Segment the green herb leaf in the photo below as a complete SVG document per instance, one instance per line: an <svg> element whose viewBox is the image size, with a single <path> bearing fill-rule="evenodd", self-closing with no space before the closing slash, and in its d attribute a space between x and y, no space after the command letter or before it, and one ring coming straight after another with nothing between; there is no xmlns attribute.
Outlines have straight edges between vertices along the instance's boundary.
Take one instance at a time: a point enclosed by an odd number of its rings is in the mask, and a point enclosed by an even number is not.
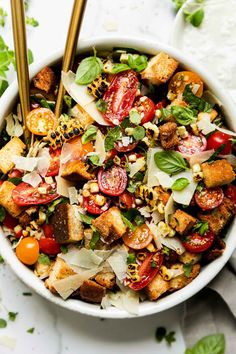
<svg viewBox="0 0 236 354"><path fill-rule="evenodd" d="M93 218L94 219L92 216L85 214L79 213L81 221L86 224L89 225L93 224L92 223Z"/></svg>
<svg viewBox="0 0 236 354"><path fill-rule="evenodd" d="M93 235L89 245L90 247L90 249L94 250L98 241L100 240L100 235L98 231L94 231L96 232L93 232Z"/></svg>
<svg viewBox="0 0 236 354"><path fill-rule="evenodd" d="M33 334L35 330L35 328L33 326L31 329L30 327L27 331L27 333Z"/></svg>
<svg viewBox="0 0 236 354"><path fill-rule="evenodd" d="M193 123L196 122L196 116L195 112L191 109L187 107L177 106L172 106L171 108L171 112L177 122L178 123L185 126Z"/></svg>
<svg viewBox="0 0 236 354"><path fill-rule="evenodd" d="M128 265L131 264L136 263L136 257L134 253L128 253L127 259L127 263Z"/></svg>
<svg viewBox="0 0 236 354"><path fill-rule="evenodd" d="M1 6L0 8L0 26L3 27L5 26L5 19L7 16L7 14Z"/></svg>
<svg viewBox="0 0 236 354"><path fill-rule="evenodd" d="M55 200L49 204L46 210L46 214L47 218L46 222L48 223L48 219L55 210L56 206L62 203L64 203L68 202L68 199L66 198L60 197L62 198L59 198Z"/></svg>
<svg viewBox="0 0 236 354"><path fill-rule="evenodd" d="M71 96L67 95L64 95L63 99L66 105L69 109L72 107L72 100Z"/></svg>
<svg viewBox="0 0 236 354"><path fill-rule="evenodd" d="M186 1L187 0L172 0L175 5L175 6L176 11L180 11L179 10L183 5Z"/></svg>
<svg viewBox="0 0 236 354"><path fill-rule="evenodd" d="M161 108L160 112L161 110L161 120L168 120L168 119L171 115L171 111L169 109L165 108Z"/></svg>
<svg viewBox="0 0 236 354"><path fill-rule="evenodd" d="M119 126L117 126L109 130L105 139L105 147L106 153L114 148L114 144L121 136L121 130Z"/></svg>
<svg viewBox="0 0 236 354"><path fill-rule="evenodd" d="M193 228L193 231L198 231L201 236L202 236L208 231L209 227L209 225L207 221L198 221Z"/></svg>
<svg viewBox="0 0 236 354"><path fill-rule="evenodd" d="M101 163L100 162L100 157L97 155L93 155L88 157L89 161L91 161L91 163L95 166L100 166L103 164Z"/></svg>
<svg viewBox="0 0 236 354"><path fill-rule="evenodd" d="M7 323L5 319L0 318L0 328L5 328L7 325Z"/></svg>
<svg viewBox="0 0 236 354"><path fill-rule="evenodd" d="M21 183L22 182L22 178L15 177L11 178L10 178L7 180L15 185L17 185Z"/></svg>
<svg viewBox="0 0 236 354"><path fill-rule="evenodd" d="M2 79L0 79L0 96L2 96L2 95L8 87L9 85L7 81Z"/></svg>
<svg viewBox="0 0 236 354"><path fill-rule="evenodd" d="M183 157L182 157L180 153L173 151L161 151L154 154L154 160L158 168L159 168L170 175L173 175L188 169L187 164Z"/></svg>
<svg viewBox="0 0 236 354"><path fill-rule="evenodd" d="M32 27L36 27L40 24L39 23L36 19L32 17L26 16L26 24L32 26Z"/></svg>
<svg viewBox="0 0 236 354"><path fill-rule="evenodd" d="M18 312L8 312L8 319L11 321L15 321L16 318L18 314Z"/></svg>
<svg viewBox="0 0 236 354"><path fill-rule="evenodd" d="M107 105L108 103L102 99L100 99L96 102L96 106L99 111L103 113L105 113L107 108Z"/></svg>
<svg viewBox="0 0 236 354"><path fill-rule="evenodd" d="M126 118L121 122L121 126L120 124L121 128L125 129L129 127L131 127L131 123L129 119L130 118Z"/></svg>
<svg viewBox="0 0 236 354"><path fill-rule="evenodd" d="M84 144L85 144L89 142L90 141L95 139L97 134L97 127L96 127L92 125L88 127L84 134L83 133L81 140L83 145Z"/></svg>
<svg viewBox="0 0 236 354"><path fill-rule="evenodd" d="M186 10L184 12L184 16L186 21L190 23L195 27L199 27L201 24L204 18L204 12L203 8L199 8L199 9L192 13L191 13Z"/></svg>
<svg viewBox="0 0 236 354"><path fill-rule="evenodd" d="M33 63L34 61L33 53L32 53L31 49L28 49L28 63L29 65Z"/></svg>
<svg viewBox="0 0 236 354"><path fill-rule="evenodd" d="M192 271L193 266L194 265L190 263L188 264L184 264L183 267L184 273L186 277L189 277Z"/></svg>
<svg viewBox="0 0 236 354"><path fill-rule="evenodd" d="M173 342L176 342L175 333L174 331L170 331L167 335L166 333L165 339L168 345L171 346Z"/></svg>
<svg viewBox="0 0 236 354"><path fill-rule="evenodd" d="M0 222L4 222L3 221L5 218L5 210L3 206L0 206Z"/></svg>
<svg viewBox="0 0 236 354"><path fill-rule="evenodd" d="M225 339L224 334L218 333L216 334L209 335L204 337L200 340L191 348L186 349L185 354L224 354L225 352Z"/></svg>
<svg viewBox="0 0 236 354"><path fill-rule="evenodd" d="M196 109L201 112L210 112L212 109L212 105L204 100L204 99L198 97L193 94L191 89L190 85L186 85L183 95L183 99L190 105L190 108L192 108Z"/></svg>
<svg viewBox="0 0 236 354"><path fill-rule="evenodd" d="M0 264L4 264L4 260L1 254L0 256Z"/></svg>
<svg viewBox="0 0 236 354"><path fill-rule="evenodd" d="M142 119L140 114L137 112L133 110L131 110L129 114L129 116L130 122L136 125L139 125Z"/></svg>
<svg viewBox="0 0 236 354"><path fill-rule="evenodd" d="M32 296L32 293L30 292L23 292L22 295L25 296Z"/></svg>
<svg viewBox="0 0 236 354"><path fill-rule="evenodd" d="M171 189L175 191L181 191L185 188L190 184L189 180L186 178L179 178L172 184Z"/></svg>
<svg viewBox="0 0 236 354"><path fill-rule="evenodd" d="M144 127L140 126L136 126L133 131L133 134L132 134L135 140L137 141L142 140L145 136L145 131Z"/></svg>
<svg viewBox="0 0 236 354"><path fill-rule="evenodd" d="M134 221L138 227L139 226L140 226L144 224L145 222L145 218L140 214L139 214L135 216Z"/></svg>
<svg viewBox="0 0 236 354"><path fill-rule="evenodd" d="M151 268L157 268L157 262L153 261L151 263Z"/></svg>
<svg viewBox="0 0 236 354"><path fill-rule="evenodd" d="M130 67L126 64L122 63L118 63L114 65L112 69L112 73L117 74L117 73L125 71L130 70Z"/></svg>
<svg viewBox="0 0 236 354"><path fill-rule="evenodd" d="M38 258L38 263L45 265L49 265L51 264L50 259L46 254L42 253L41 253Z"/></svg>
<svg viewBox="0 0 236 354"><path fill-rule="evenodd" d="M134 56L132 55L128 55L128 66L132 69L138 72L140 72L144 70L147 66L148 64L148 60L147 56L143 55Z"/></svg>
<svg viewBox="0 0 236 354"><path fill-rule="evenodd" d="M134 231L136 229L134 225L131 223L129 219L128 219L122 214L121 216L124 223L130 230Z"/></svg>
<svg viewBox="0 0 236 354"><path fill-rule="evenodd" d="M60 248L62 253L64 254L68 253L68 246L64 245L61 245Z"/></svg>
<svg viewBox="0 0 236 354"><path fill-rule="evenodd" d="M78 84L82 85L86 85L90 83L98 77L102 72L103 66L102 62L98 57L97 59L96 54L95 52L93 57L88 57L82 60L79 65L76 72L76 77L75 82Z"/></svg>
<svg viewBox="0 0 236 354"><path fill-rule="evenodd" d="M156 328L155 337L158 342L163 342L161 341L165 338L167 331L165 327L159 327L157 329Z"/></svg>

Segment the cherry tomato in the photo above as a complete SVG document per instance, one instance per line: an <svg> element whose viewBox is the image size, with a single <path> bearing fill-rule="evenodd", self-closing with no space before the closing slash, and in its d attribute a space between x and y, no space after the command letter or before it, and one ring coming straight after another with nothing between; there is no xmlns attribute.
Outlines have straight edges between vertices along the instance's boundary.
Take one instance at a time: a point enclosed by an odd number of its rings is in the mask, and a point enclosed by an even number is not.
<svg viewBox="0 0 236 354"><path fill-rule="evenodd" d="M140 96L135 100L134 105L134 106L138 111L138 112L141 116L142 117L141 124L144 124L150 121L154 118L155 110L155 105L153 101L149 98L146 96Z"/></svg>
<svg viewBox="0 0 236 354"><path fill-rule="evenodd" d="M2 180L0 180L0 186L5 182Z"/></svg>
<svg viewBox="0 0 236 354"><path fill-rule="evenodd" d="M15 232L14 236L16 237L14 238L20 239L23 235L22 230L21 230L17 232Z"/></svg>
<svg viewBox="0 0 236 354"><path fill-rule="evenodd" d="M180 140L177 148L180 153L186 158L191 156L192 155L199 153L205 150L207 145L207 143L206 138L202 135L197 136L195 135L190 134L184 139L182 139Z"/></svg>
<svg viewBox="0 0 236 354"><path fill-rule="evenodd" d="M122 194L125 190L127 185L128 180L126 170L118 166L113 166L109 169L105 171L103 167L99 169L98 176L98 183L100 191L104 193L105 194L112 196L118 196Z"/></svg>
<svg viewBox="0 0 236 354"><path fill-rule="evenodd" d="M40 251L48 255L55 255L61 252L60 245L59 243L54 240L56 239L50 238L41 238L39 241L39 245Z"/></svg>
<svg viewBox="0 0 236 354"><path fill-rule="evenodd" d="M236 186L232 185L234 184L229 184L226 188L225 193L226 197L228 197L235 205L236 207Z"/></svg>
<svg viewBox="0 0 236 354"><path fill-rule="evenodd" d="M38 187L34 187L27 183L23 182L21 182L12 192L12 197L15 203L20 206L46 204L52 201L57 198L59 196L53 188L52 185L50 185L46 183L41 183ZM40 194L40 192L39 187L47 190L45 194Z"/></svg>
<svg viewBox="0 0 236 354"><path fill-rule="evenodd" d="M26 123L27 127L31 133L42 136L46 136L50 130L52 130L56 127L57 121L55 116L53 112L49 109L40 107L41 108L32 109L34 110L30 111L26 117Z"/></svg>
<svg viewBox="0 0 236 354"><path fill-rule="evenodd" d="M128 285L132 290L137 291L142 289L150 283L155 276L156 276L163 261L163 255L157 252L158 253L149 253L146 258L141 265L139 269L138 275L140 276L140 281L136 282L132 282Z"/></svg>
<svg viewBox="0 0 236 354"><path fill-rule="evenodd" d="M194 253L200 253L205 251L210 248L213 243L215 237L214 233L210 230L209 230L202 236L197 232L191 233L190 235L186 236L184 242L183 240L183 245L187 251Z"/></svg>
<svg viewBox="0 0 236 354"><path fill-rule="evenodd" d="M199 207L203 210L210 210L216 208L222 203L224 196L224 194L222 188L218 187L217 188L207 189L209 188L204 188L203 190L195 192L195 200Z"/></svg>
<svg viewBox="0 0 236 354"><path fill-rule="evenodd" d="M159 110L166 107L167 105L167 101L168 100L164 99L163 100L157 103L155 107L155 109L159 109Z"/></svg>
<svg viewBox="0 0 236 354"><path fill-rule="evenodd" d="M37 240L35 238L31 237L26 237L22 239L16 248L16 255L21 262L27 265L32 265L37 262L39 254L39 244Z"/></svg>
<svg viewBox="0 0 236 354"><path fill-rule="evenodd" d="M148 227L146 224L143 224L135 229L134 231L130 230L129 229L123 237L123 239L124 243L129 247L133 249L139 250L144 248L148 246L149 245L153 238L153 236Z"/></svg>
<svg viewBox="0 0 236 354"><path fill-rule="evenodd" d="M199 75L193 72L187 71L180 71L182 72L177 72L172 78L169 83L168 90L172 92L174 95L178 96L182 94L184 92L186 85L191 85L191 88L194 88L195 85L199 85L199 86L196 93L195 94L196 96L201 97L203 93L203 82L199 76Z"/></svg>
<svg viewBox="0 0 236 354"><path fill-rule="evenodd" d="M23 172L17 169L13 169L8 175L8 178L22 178L23 174Z"/></svg>
<svg viewBox="0 0 236 354"><path fill-rule="evenodd" d="M51 149L50 150L50 157L51 155L50 165L46 176L54 176L58 175L60 166L60 161L61 149L59 148L55 150Z"/></svg>
<svg viewBox="0 0 236 354"><path fill-rule="evenodd" d="M15 229L13 228L19 224L18 220L9 214L10 213L5 212L5 217L3 221L3 225L8 228L12 230Z"/></svg>
<svg viewBox="0 0 236 354"><path fill-rule="evenodd" d="M212 149L216 150L217 149L224 144L226 144L225 145L224 149L219 153L222 155L226 155L231 153L232 143L230 139L232 139L233 138L229 135L219 131L217 131L210 135L208 139L207 140L207 150L211 150Z"/></svg>
<svg viewBox="0 0 236 354"><path fill-rule="evenodd" d="M126 191L122 193L119 197L119 203L121 206L121 207L129 209L133 207L134 207L135 200L134 196L130 193Z"/></svg>
<svg viewBox="0 0 236 354"><path fill-rule="evenodd" d="M44 234L46 238L53 238L54 234L54 230L52 225L50 224L46 224L46 223L42 225L42 227Z"/></svg>
<svg viewBox="0 0 236 354"><path fill-rule="evenodd" d="M103 115L105 120L114 125L119 125L123 120L123 119L129 115L129 112L133 105L137 91L139 82L138 81L137 75L133 70L128 70L115 75L108 89L104 95L103 99L107 104L106 112Z"/></svg>
<svg viewBox="0 0 236 354"><path fill-rule="evenodd" d="M130 145L124 146L123 143L120 141L116 142L114 145L115 149L119 152L128 152L133 150L138 144L138 142L134 142L129 144Z"/></svg>
<svg viewBox="0 0 236 354"><path fill-rule="evenodd" d="M102 206L98 206L95 202L96 195L92 195L88 197L83 197L83 205L86 210L90 213L96 215L97 215L101 214L107 210L108 210L110 204L110 200L107 200L105 204Z"/></svg>

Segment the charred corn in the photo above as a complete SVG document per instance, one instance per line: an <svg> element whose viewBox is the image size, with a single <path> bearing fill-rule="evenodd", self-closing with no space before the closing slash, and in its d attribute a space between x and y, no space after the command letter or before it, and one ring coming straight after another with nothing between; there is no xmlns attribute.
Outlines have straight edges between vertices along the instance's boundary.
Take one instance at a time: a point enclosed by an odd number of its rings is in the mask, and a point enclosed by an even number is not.
<svg viewBox="0 0 236 354"><path fill-rule="evenodd" d="M107 81L106 80L106 74L103 73L98 77L90 84L87 86L87 90L89 94L93 95L94 97L99 99L102 98L109 85Z"/></svg>

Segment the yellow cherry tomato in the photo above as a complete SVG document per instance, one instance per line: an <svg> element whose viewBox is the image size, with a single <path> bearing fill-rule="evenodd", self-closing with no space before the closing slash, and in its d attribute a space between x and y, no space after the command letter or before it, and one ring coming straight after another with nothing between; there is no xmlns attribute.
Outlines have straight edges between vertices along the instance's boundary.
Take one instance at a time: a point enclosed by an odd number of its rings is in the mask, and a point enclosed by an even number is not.
<svg viewBox="0 0 236 354"><path fill-rule="evenodd" d="M133 249L140 250L138 249L142 249L148 246L152 240L153 239L153 235L151 234L150 230L146 224L142 224L144 225L139 226L134 230L128 230L123 237L123 242L124 240L125 245Z"/></svg>
<svg viewBox="0 0 236 354"><path fill-rule="evenodd" d="M36 135L45 136L48 134L49 130L51 130L55 129L57 122L56 118L54 114L50 109L41 107L40 108L32 109L34 110L30 111L26 117L26 123L27 127L30 131L32 133Z"/></svg>
<svg viewBox="0 0 236 354"><path fill-rule="evenodd" d="M31 237L24 237L16 248L16 254L19 260L23 263L27 265L32 265L37 262L39 254L39 244L37 240L35 238Z"/></svg>
<svg viewBox="0 0 236 354"><path fill-rule="evenodd" d="M187 71L180 71L182 72L177 72L171 79L168 87L168 91L172 93L175 97L175 98L182 94L183 93L186 86L186 85L190 85L192 89L194 89L194 85L199 85L197 86L196 87L196 91L195 95L199 97L201 97L203 93L203 82L199 76L199 75L193 72Z"/></svg>

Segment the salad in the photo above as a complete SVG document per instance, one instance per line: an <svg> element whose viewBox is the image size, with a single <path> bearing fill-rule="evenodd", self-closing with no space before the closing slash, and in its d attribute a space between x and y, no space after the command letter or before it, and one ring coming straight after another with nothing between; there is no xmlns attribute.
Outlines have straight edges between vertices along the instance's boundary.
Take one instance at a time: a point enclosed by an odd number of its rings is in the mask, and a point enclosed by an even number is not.
<svg viewBox="0 0 236 354"><path fill-rule="evenodd" d="M20 261L32 269L50 291L64 299L73 298L88 302L101 304L102 309L113 305L134 314L138 312L139 301L154 301L189 284L199 274L201 267L221 256L225 247L224 239L228 227L234 218L236 205L235 168L236 164L235 147L235 133L226 128L220 102L207 88L199 75L190 71L183 70L177 61L162 51L152 57L132 49L114 48L114 51L95 53L77 58L74 71L62 72L62 81L66 91L62 113L57 121L54 110L60 73L60 65L44 68L32 79L30 94L31 110L26 118L26 125L31 134L30 142L24 140L20 104L5 119L5 126L0 135L0 218L4 232Z"/></svg>

